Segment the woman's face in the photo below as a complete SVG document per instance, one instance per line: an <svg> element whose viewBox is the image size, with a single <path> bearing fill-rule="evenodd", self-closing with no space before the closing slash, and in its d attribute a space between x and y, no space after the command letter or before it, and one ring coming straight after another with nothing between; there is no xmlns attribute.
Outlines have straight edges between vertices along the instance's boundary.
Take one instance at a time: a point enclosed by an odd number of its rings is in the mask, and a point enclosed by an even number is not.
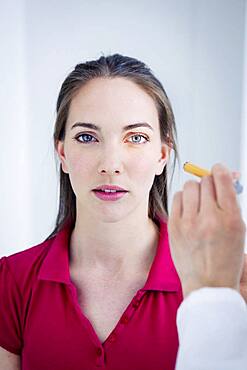
<svg viewBox="0 0 247 370"><path fill-rule="evenodd" d="M126 79L119 78L99 78L92 80L80 89L78 93L72 100L66 125L65 141L58 141L57 151L61 161L63 171L69 174L72 187L77 199L77 207L87 216L92 215L106 219L118 219L132 212L147 212L149 195L155 176L161 174L167 161L169 152L167 145L161 144L158 115L154 102L151 97L136 84ZM92 190L99 186L99 185L117 185L127 190L124 196L116 201L107 201L99 199ZM140 127L124 130L125 125L144 123L152 127ZM73 126L79 123L90 123L97 126L99 130L80 126Z"/></svg>

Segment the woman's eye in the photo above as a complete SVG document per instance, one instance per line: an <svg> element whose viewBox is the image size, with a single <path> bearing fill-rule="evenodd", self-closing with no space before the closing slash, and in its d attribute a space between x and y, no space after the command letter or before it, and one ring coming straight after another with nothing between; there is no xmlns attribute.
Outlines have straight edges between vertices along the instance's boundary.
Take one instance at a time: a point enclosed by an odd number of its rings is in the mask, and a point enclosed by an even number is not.
<svg viewBox="0 0 247 370"><path fill-rule="evenodd" d="M142 138L144 138L146 141L145 142L149 141L148 137L145 136L140 134L134 134L136 135L132 135L131 138L139 138L137 137ZM131 142L138 143L139 145L140 141L134 141L136 140L133 141Z"/></svg>
<svg viewBox="0 0 247 370"><path fill-rule="evenodd" d="M81 143L88 143L93 142L89 139L91 138L94 138L95 140L94 136L84 133L86 134L81 134L77 135L74 139ZM135 141L137 140L132 141L132 143L141 144L146 142L149 141L149 138L144 135L139 134L135 134L130 137L135 139L139 137L139 138L143 138L147 141L141 142L140 141L140 140ZM86 138L82 140L80 140L78 139L81 137Z"/></svg>
<svg viewBox="0 0 247 370"><path fill-rule="evenodd" d="M91 142L90 138L94 137L93 136L89 134L81 134L77 136L76 135L75 139L80 142L85 143ZM84 140L79 140L79 137L83 137L85 138L86 136L86 140L82 139Z"/></svg>

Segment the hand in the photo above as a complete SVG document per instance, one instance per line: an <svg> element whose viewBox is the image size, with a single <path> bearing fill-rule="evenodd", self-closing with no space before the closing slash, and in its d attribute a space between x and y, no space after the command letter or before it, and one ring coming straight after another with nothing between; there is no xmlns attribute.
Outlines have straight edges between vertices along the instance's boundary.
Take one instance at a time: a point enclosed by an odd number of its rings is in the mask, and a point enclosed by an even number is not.
<svg viewBox="0 0 247 370"><path fill-rule="evenodd" d="M200 183L190 180L185 183L183 191L177 192L174 196L172 206L171 213L168 219L168 232L172 257L181 281L184 297L194 290L205 286L224 287L229 287L240 290L240 278L242 273L244 261L244 246L246 227L241 216L241 211L237 201L237 197L232 182L232 175L227 168L220 164L217 164L213 166L211 171L212 175L203 177Z"/></svg>

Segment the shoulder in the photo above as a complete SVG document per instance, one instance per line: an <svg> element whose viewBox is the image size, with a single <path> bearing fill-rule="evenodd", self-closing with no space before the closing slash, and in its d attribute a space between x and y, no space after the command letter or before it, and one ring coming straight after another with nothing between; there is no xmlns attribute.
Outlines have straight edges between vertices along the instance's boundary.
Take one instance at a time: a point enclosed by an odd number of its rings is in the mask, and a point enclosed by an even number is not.
<svg viewBox="0 0 247 370"><path fill-rule="evenodd" d="M43 261L45 257L48 252L52 242L54 238L44 241L37 245L32 246L22 251L15 253L11 255L2 257L0 260L0 274L5 275L7 274L12 276L12 279L16 282L20 289L24 286L31 282L36 278Z"/></svg>

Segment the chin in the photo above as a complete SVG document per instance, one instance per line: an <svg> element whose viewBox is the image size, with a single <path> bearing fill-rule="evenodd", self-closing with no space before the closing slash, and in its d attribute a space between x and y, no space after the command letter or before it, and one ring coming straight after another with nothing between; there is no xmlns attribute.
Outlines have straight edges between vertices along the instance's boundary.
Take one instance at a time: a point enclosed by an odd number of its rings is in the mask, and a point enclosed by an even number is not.
<svg viewBox="0 0 247 370"><path fill-rule="evenodd" d="M122 207L116 207L115 209L110 207L104 207L100 209L94 209L93 211L91 207L91 212L94 215L93 218L98 221L95 222L113 223L116 223L125 219L129 217L129 216L133 211L133 209L129 210L127 209L126 205L121 208Z"/></svg>

